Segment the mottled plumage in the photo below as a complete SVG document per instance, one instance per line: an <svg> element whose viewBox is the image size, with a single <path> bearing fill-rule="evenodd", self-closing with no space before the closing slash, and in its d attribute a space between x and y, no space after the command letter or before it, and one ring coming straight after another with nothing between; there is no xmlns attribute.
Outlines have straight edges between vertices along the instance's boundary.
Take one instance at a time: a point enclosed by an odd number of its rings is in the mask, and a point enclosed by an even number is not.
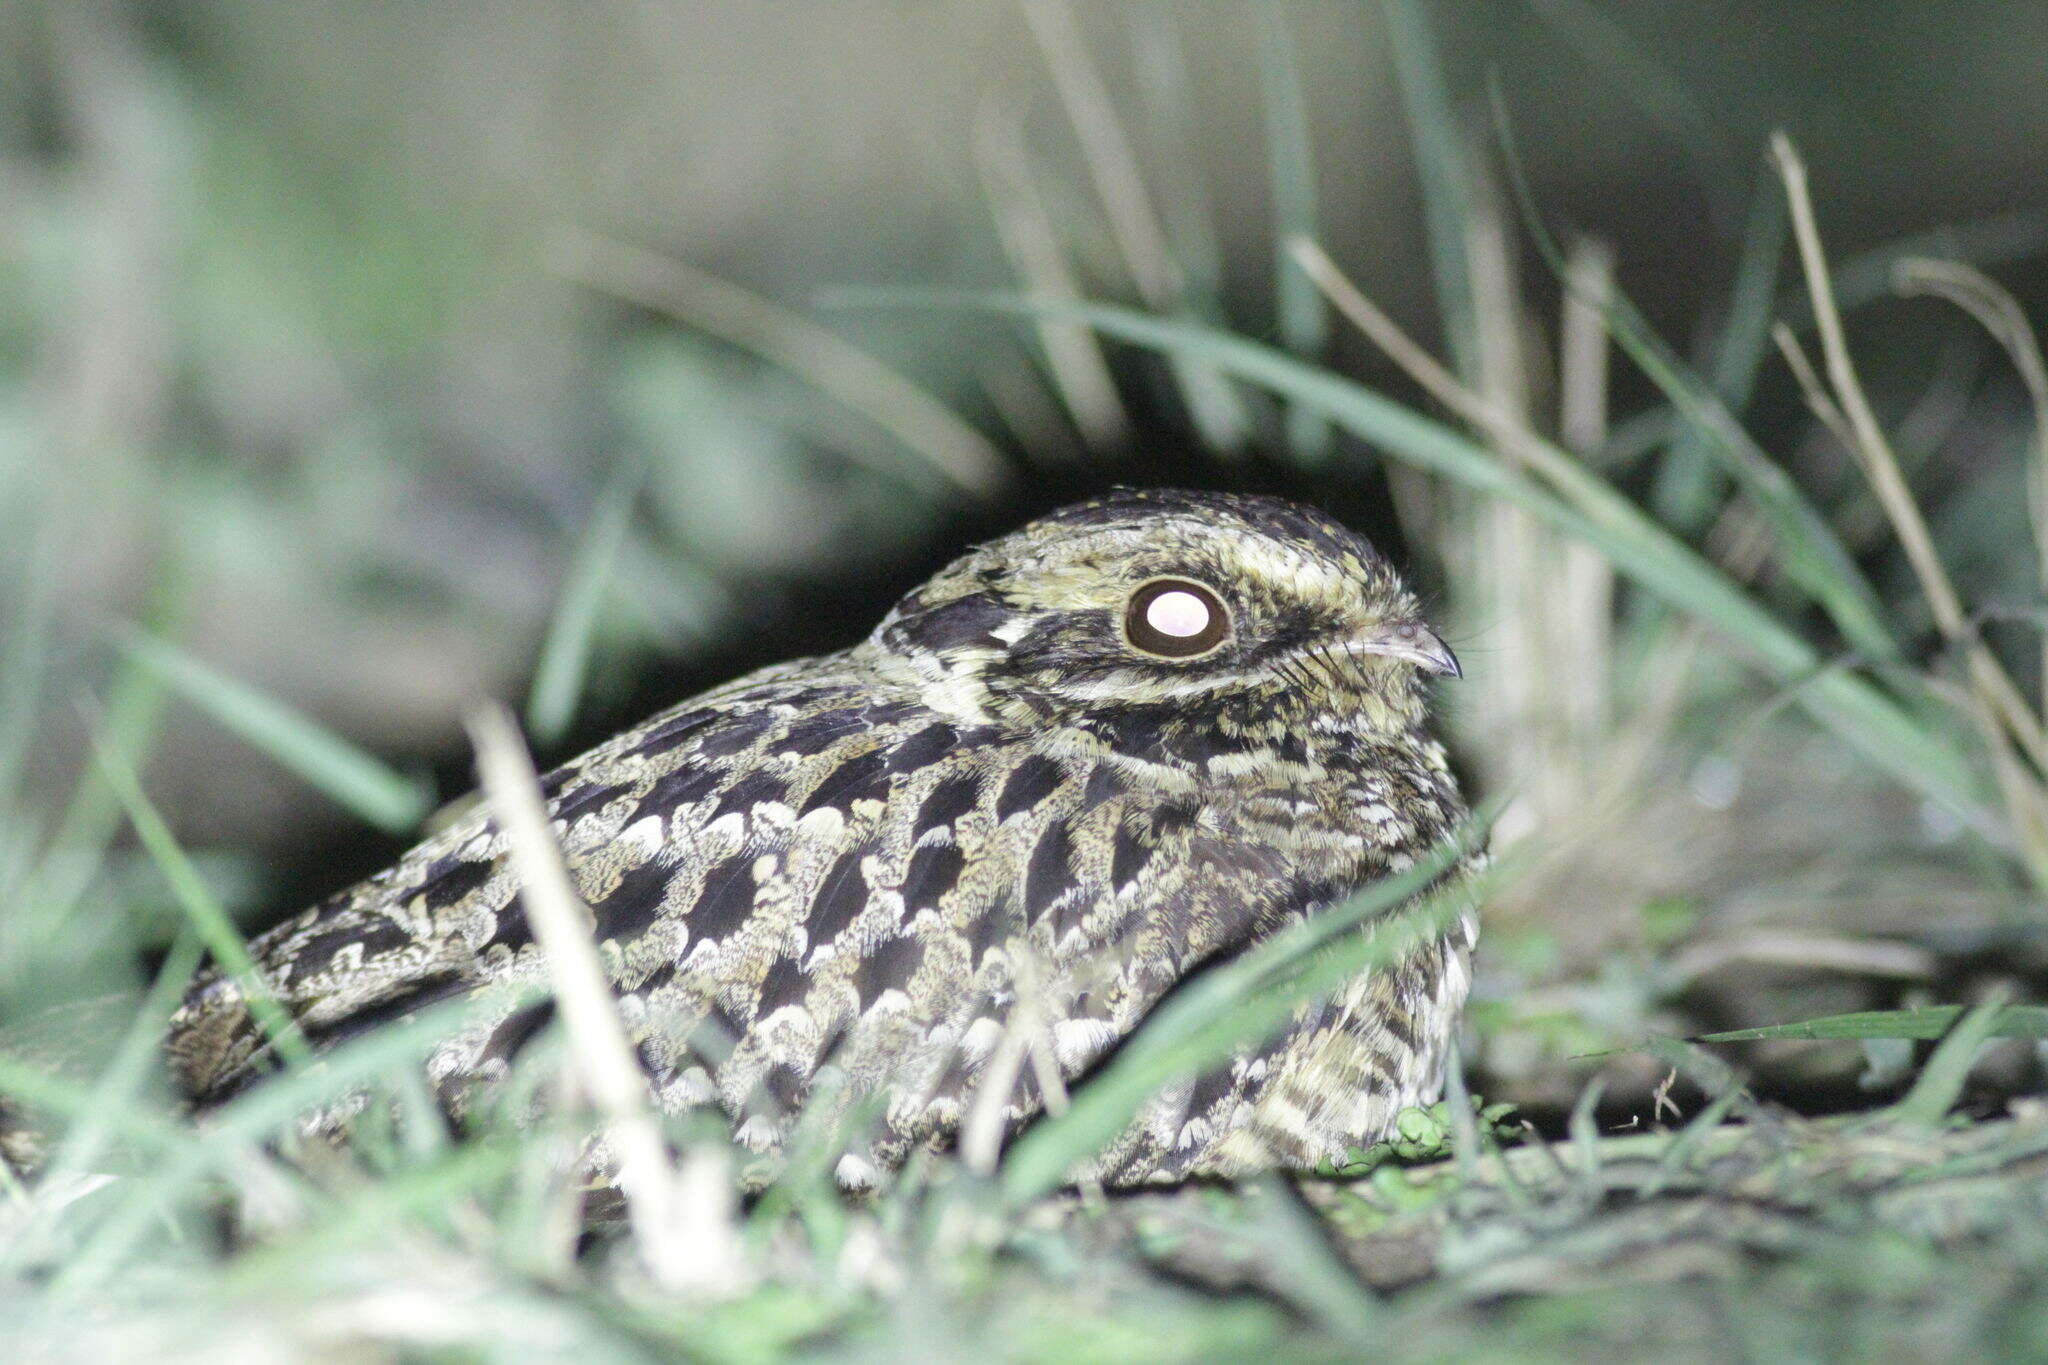
<svg viewBox="0 0 2048 1365"><path fill-rule="evenodd" d="M1392 568L1361 539L1321 514L1271 499L1148 490L1118 493L1058 512L966 555L904 598L863 644L759 671L666 711L544 778L544 795L659 1102L671 1112L716 1103L748 1146L772 1154L828 1065L834 1104L872 1101L881 1116L850 1141L840 1178L864 1184L915 1147L953 1138L1024 997L1041 1066L1018 1067L1005 1115L1012 1130L1040 1110L1043 1062L1076 1081L1184 978L1418 858L1464 816L1442 749L1425 731L1422 674L1457 671ZM504 840L480 813L433 837L388 870L256 940L256 962L315 1045L329 1044L443 998L481 992L504 1003L430 1059L437 1088L457 1114L484 1100L551 1022L549 1005L518 1004L504 985L546 983L547 967L526 925ZM1157 1098L1094 1169L1109 1184L1306 1165L1380 1136L1398 1109L1434 1095L1477 927L1467 916L1448 935L1300 1015L1284 1036ZM207 975L176 1015L169 1047L179 1081L201 1105L219 1101L270 1069L263 1040L232 981Z"/></svg>

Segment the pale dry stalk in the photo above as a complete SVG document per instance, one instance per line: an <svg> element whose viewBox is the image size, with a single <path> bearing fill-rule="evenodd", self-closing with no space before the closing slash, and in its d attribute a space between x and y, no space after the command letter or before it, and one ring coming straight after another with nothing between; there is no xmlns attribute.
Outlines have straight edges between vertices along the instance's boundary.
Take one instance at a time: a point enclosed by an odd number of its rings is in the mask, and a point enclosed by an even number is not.
<svg viewBox="0 0 2048 1365"><path fill-rule="evenodd" d="M1777 337L1816 412L1847 446L1868 479L1900 541L1942 638L1963 658L1978 718L2013 829L2037 872L2048 872L2048 797L2039 776L2048 772L2048 740L2041 721L1974 627L1933 542L1929 528L1855 371L1834 296L1809 190L1805 166L1787 135L1775 132L1770 147L1789 200L1794 234L1814 311L1828 384L1824 388L1790 333L1781 328ZM2033 762L2031 772L2017 749Z"/></svg>

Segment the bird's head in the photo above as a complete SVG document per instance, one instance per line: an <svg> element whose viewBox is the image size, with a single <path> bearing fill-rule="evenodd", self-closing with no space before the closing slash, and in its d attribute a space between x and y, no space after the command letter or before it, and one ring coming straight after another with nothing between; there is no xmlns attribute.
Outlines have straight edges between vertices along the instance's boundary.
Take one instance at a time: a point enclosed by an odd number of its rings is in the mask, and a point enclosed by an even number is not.
<svg viewBox="0 0 2048 1365"><path fill-rule="evenodd" d="M967 554L903 599L877 630L873 644L910 667L940 707L1059 723L1154 719L1161 725L1219 724L1238 732L1401 730L1420 724L1422 677L1459 674L1459 666L1393 568L1365 540L1318 511L1270 498L1163 490L1127 490L1062 509Z"/></svg>

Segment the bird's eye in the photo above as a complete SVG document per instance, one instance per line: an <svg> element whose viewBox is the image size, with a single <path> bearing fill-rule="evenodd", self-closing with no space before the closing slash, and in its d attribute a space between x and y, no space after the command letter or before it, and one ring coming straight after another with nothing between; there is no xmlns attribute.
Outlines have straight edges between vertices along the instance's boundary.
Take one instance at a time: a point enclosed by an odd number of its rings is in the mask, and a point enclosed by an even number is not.
<svg viewBox="0 0 2048 1365"><path fill-rule="evenodd" d="M1199 583L1180 579L1159 579L1143 585L1133 593L1125 614L1125 636L1133 647L1145 653L1166 658L1185 659L1208 653L1220 645L1230 632L1230 620L1227 608L1215 592Z"/></svg>

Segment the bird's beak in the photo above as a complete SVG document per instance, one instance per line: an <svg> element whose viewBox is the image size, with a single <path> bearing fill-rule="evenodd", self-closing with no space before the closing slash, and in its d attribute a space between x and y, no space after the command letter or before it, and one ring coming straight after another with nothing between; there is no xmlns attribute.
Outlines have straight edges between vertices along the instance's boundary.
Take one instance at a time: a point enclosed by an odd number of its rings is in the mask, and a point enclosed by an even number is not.
<svg viewBox="0 0 2048 1365"><path fill-rule="evenodd" d="M1454 653L1435 632L1417 621L1396 621L1385 624L1357 646L1361 651L1406 660L1436 675L1457 678L1462 677L1462 669Z"/></svg>

